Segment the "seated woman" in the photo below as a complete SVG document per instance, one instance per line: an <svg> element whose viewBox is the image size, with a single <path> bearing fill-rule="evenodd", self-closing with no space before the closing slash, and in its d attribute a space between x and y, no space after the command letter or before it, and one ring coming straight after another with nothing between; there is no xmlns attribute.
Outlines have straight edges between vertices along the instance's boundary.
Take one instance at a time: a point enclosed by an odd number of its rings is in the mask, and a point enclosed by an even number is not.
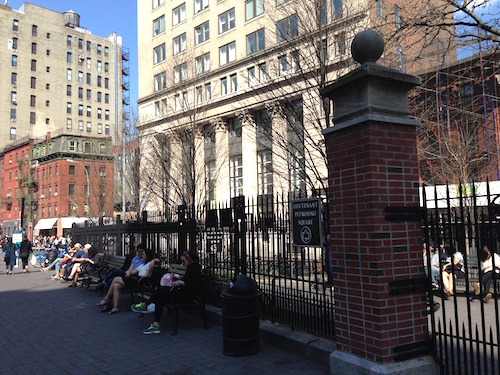
<svg viewBox="0 0 500 375"><path fill-rule="evenodd" d="M433 287L436 286L436 279L439 275L439 260L438 249L434 250L433 246L431 244L430 246L430 250L431 272L431 278ZM423 258L424 268L427 278L429 275L428 276L427 254L427 247L425 242L423 245Z"/></svg>
<svg viewBox="0 0 500 375"><path fill-rule="evenodd" d="M483 289L482 298L485 303L488 303L492 296L490 292L491 282L493 278L493 270L495 269L496 274L500 272L500 256L496 253L492 253L488 246L485 245L482 249L480 256L481 282L481 286L478 281L475 285L475 293L478 297L480 294L480 288L482 285Z"/></svg>
<svg viewBox="0 0 500 375"><path fill-rule="evenodd" d="M460 251L456 251L452 257L448 257L443 265L442 279L443 283L444 291L446 294L446 299L448 299L450 295L454 294L453 288L454 290L453 273L457 278L461 278L465 277L465 273L464 260L463 256Z"/></svg>
<svg viewBox="0 0 500 375"><path fill-rule="evenodd" d="M101 311L105 312L108 311L110 315L119 312L118 306L119 302L120 291L126 287L132 287L137 284L140 278L149 277L151 274L155 264L154 255L151 250L146 250L145 245L141 244L137 246L138 254L140 249L142 249L142 256L145 262L145 263L134 269L132 266L126 271L125 276L115 276L105 297L97 305L106 307ZM111 308L110 300L113 296L113 307Z"/></svg>
<svg viewBox="0 0 500 375"><path fill-rule="evenodd" d="M161 283L159 288L155 291L147 302L143 302L132 306L132 310L139 313L152 312L150 306L154 305L154 321L143 333L147 335L161 333L160 326L160 321L163 311L163 305L168 302L189 303L193 302L196 296L197 291L201 286L201 268L194 258L195 254L185 251L181 256L181 264L186 267L186 271L184 277L180 280L167 281L166 283Z"/></svg>
<svg viewBox="0 0 500 375"><path fill-rule="evenodd" d="M78 276L85 266L89 264L94 264L98 262L100 256L98 253L96 248L92 247L88 249L86 248L86 256L76 259L73 267L69 276L69 280L73 280L69 287L75 287L77 282Z"/></svg>

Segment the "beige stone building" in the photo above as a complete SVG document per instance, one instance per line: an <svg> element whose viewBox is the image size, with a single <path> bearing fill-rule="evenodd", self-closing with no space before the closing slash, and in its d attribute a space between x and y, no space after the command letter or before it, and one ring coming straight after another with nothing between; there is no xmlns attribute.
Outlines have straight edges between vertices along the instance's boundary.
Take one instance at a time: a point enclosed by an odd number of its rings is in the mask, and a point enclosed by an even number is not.
<svg viewBox="0 0 500 375"><path fill-rule="evenodd" d="M72 11L62 14L26 2L20 9L15 10L6 5L0 5L0 46L0 61L3 71L0 80L0 120L3 125L0 129L0 138L4 144L28 136L32 138L43 136L47 133L65 129L66 134L113 137L117 145L121 144L122 92L121 84L122 80L121 72L122 58L121 37L115 34L105 38L93 35L90 30L80 27L80 16Z"/></svg>
<svg viewBox="0 0 500 375"><path fill-rule="evenodd" d="M330 125L334 104L321 100L319 89L356 66L350 55L350 42L356 33L370 27L379 29L387 35L399 29L402 15L396 2L330 0L326 1L262 0L231 1L227 0L138 0L139 82L139 110L142 151L143 197L149 209L168 210L180 204L214 208L217 202L241 195L255 197L258 202L271 202L273 194L319 191L327 186L326 155L321 130ZM406 58L423 45L413 34L388 44L381 63L406 71L410 63Z"/></svg>

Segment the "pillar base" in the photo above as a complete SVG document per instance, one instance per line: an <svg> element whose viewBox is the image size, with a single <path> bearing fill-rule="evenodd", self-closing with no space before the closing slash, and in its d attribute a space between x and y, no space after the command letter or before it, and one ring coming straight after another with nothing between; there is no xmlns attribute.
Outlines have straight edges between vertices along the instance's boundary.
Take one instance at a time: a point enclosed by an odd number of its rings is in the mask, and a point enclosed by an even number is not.
<svg viewBox="0 0 500 375"><path fill-rule="evenodd" d="M438 365L430 355L424 356L417 358L399 362L394 362L383 364L371 361L342 351L336 350L330 356L330 375L343 375L347 374L366 375L420 375L424 374L429 375L438 374L439 370Z"/></svg>

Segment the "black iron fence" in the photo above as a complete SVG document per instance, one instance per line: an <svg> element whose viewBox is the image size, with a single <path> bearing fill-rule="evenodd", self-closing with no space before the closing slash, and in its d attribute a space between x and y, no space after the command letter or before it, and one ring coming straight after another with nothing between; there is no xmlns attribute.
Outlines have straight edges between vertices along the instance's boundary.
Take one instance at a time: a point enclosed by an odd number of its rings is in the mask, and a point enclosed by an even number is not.
<svg viewBox="0 0 500 375"><path fill-rule="evenodd" d="M435 357L438 361L442 374L500 374L500 348L499 305L498 301L500 276L494 271L490 274L492 278L491 287L479 282L488 270L480 268L485 257L483 252L486 245L494 254L500 251L500 211L497 202L498 195L492 194L492 184L487 183L452 186L426 187L422 189L422 202L424 210L424 242L429 250L434 248L434 254L430 251L425 255L428 275L432 275L432 268L436 266L434 276L429 276L428 297L432 305L442 307L436 311L430 308L429 322ZM493 267L500 266L493 256ZM447 267L450 262L458 266Z"/></svg>
<svg viewBox="0 0 500 375"><path fill-rule="evenodd" d="M209 302L220 307L220 293L239 274L245 274L256 281L263 295L262 318L328 338L334 339L334 304L327 236L326 194L319 194L323 204L322 225L325 238L324 247L297 247L292 244L289 207L290 201L288 196L269 196L261 197L255 201L241 197L234 198L225 206L199 213L195 213L181 205L173 217L166 217L160 213L144 212L140 220L123 223L119 220L111 225L106 225L101 221L97 226L74 226L72 230L73 241L95 244L103 253L123 255L130 253L138 243L143 242L161 258L165 265L179 262L181 253L187 249L196 251L208 282Z"/></svg>

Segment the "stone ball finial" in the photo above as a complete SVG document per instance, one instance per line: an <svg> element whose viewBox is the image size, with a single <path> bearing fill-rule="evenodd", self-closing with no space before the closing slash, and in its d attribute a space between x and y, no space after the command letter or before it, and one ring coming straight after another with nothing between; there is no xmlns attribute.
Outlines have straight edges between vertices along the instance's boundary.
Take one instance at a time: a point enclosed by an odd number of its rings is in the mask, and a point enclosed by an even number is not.
<svg viewBox="0 0 500 375"><path fill-rule="evenodd" d="M374 62L379 59L384 51L385 44L383 38L381 34L374 30L368 29L357 34L354 38L351 45L351 52L352 56L355 60L361 64L369 62Z"/></svg>

